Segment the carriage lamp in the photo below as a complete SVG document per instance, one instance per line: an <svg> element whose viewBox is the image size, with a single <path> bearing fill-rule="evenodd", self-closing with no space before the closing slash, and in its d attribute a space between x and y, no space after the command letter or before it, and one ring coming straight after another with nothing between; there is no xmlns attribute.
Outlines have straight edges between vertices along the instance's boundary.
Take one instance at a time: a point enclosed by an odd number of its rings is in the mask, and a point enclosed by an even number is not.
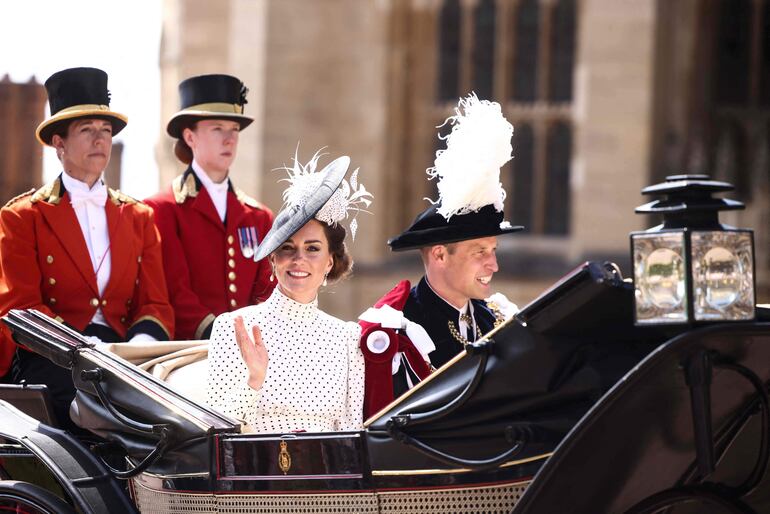
<svg viewBox="0 0 770 514"><path fill-rule="evenodd" d="M719 223L719 211L744 209L744 204L738 201L712 197L714 193L730 191L735 188L729 183L710 180L707 175L677 175L667 177L666 182L643 188L642 193L648 195L665 195L665 199L659 199L638 207L635 212L643 214L663 214L663 223L645 231L630 233L633 263L635 296L635 321L637 325L658 324L687 324L699 322L752 320L755 316L755 292L753 230L739 229Z"/></svg>

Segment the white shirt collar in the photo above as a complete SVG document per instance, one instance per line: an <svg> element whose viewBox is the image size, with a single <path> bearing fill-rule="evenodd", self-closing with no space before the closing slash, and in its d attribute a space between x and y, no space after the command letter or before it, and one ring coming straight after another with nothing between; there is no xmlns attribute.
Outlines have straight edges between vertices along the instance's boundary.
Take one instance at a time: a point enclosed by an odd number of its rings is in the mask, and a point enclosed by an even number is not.
<svg viewBox="0 0 770 514"><path fill-rule="evenodd" d="M103 180L103 175L94 183L93 187L89 188L88 184L72 177L65 171L61 175L63 186L68 191L81 191L85 192L94 191L106 187Z"/></svg>
<svg viewBox="0 0 770 514"><path fill-rule="evenodd" d="M209 176L197 162L198 161L193 160L191 166L196 175L209 192L214 191L218 192L223 191L227 191L229 187L229 178L227 178L220 183L213 182Z"/></svg>
<svg viewBox="0 0 770 514"><path fill-rule="evenodd" d="M209 195L221 221L224 223L227 211L227 197L229 189L229 178L219 183L214 183L208 175L194 159L191 165L194 172L205 188Z"/></svg>

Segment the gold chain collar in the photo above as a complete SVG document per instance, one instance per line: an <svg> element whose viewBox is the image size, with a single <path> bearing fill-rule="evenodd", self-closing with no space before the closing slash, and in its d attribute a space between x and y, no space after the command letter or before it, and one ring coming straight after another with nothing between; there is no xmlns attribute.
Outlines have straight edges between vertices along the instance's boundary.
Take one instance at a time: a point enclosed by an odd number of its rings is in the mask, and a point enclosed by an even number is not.
<svg viewBox="0 0 770 514"><path fill-rule="evenodd" d="M467 339L467 338L460 334L458 324L450 320L448 323L448 328L450 333L454 339L463 345L464 347L471 343ZM466 322L469 326L473 327L474 325L473 320L470 315L466 314L461 314L460 319ZM475 326L476 340L480 339L482 336L477 324Z"/></svg>

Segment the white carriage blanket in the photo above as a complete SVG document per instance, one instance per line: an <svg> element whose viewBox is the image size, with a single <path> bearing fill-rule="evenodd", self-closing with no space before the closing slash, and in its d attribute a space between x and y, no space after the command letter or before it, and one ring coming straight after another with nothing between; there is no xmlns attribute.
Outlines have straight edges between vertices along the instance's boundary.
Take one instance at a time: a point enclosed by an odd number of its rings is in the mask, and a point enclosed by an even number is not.
<svg viewBox="0 0 770 514"><path fill-rule="evenodd" d="M151 341L101 344L100 349L108 351L137 366L169 384L173 388L196 402L204 403L206 381L201 378L207 376L208 341Z"/></svg>

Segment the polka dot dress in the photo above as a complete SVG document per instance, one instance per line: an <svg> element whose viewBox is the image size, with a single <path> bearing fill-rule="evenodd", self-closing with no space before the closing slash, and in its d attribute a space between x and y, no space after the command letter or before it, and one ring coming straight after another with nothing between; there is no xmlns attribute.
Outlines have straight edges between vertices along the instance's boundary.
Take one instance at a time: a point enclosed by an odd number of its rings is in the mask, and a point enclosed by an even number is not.
<svg viewBox="0 0 770 514"><path fill-rule="evenodd" d="M318 309L316 300L309 304L302 304L289 299L277 287L266 302L221 315L215 321L210 339L206 396L209 405L231 416L245 420L255 432L278 433L304 430L310 432L361 429L363 421L364 359L359 347L360 327L355 322L344 322ZM248 372L235 339L233 317L242 316L249 336L253 325L259 325L269 357L267 372L262 388L257 391L247 385Z"/></svg>

